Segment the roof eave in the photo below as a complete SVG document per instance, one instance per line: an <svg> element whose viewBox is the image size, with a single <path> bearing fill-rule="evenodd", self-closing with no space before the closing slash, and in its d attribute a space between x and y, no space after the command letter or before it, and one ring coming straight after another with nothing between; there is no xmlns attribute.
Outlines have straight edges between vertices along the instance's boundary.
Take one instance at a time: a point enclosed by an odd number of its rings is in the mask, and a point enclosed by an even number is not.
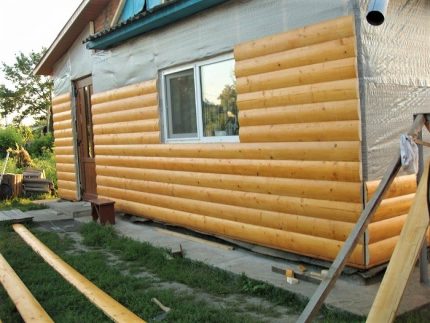
<svg viewBox="0 0 430 323"><path fill-rule="evenodd" d="M109 0L83 0L79 6L62 29L44 55L33 71L34 75L52 75L53 71L53 67L58 60L62 57L67 50L73 43L82 31L83 29L90 21L95 19L100 13L103 8L108 4Z"/></svg>
<svg viewBox="0 0 430 323"><path fill-rule="evenodd" d="M155 12L140 19L133 21L98 38L93 40L89 40L86 44L87 49L106 49L136 36L155 29L160 28L172 23L203 10L224 2L229 0L186 0L165 7Z"/></svg>

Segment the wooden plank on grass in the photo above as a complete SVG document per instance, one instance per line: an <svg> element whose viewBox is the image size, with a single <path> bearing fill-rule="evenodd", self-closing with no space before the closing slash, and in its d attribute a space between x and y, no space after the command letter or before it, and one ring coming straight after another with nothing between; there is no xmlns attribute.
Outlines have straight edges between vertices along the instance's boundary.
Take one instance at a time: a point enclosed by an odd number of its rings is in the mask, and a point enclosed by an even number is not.
<svg viewBox="0 0 430 323"><path fill-rule="evenodd" d="M31 293L26 286L8 263L4 257L0 253L0 281L9 296L15 305L18 311L25 322L54 322Z"/></svg>
<svg viewBox="0 0 430 323"><path fill-rule="evenodd" d="M54 269L65 279L84 295L95 305L101 309L104 313L114 321L127 323L132 322L145 322L102 290L95 285L63 260L41 242L28 230L22 224L14 224L13 228L30 247L37 253Z"/></svg>

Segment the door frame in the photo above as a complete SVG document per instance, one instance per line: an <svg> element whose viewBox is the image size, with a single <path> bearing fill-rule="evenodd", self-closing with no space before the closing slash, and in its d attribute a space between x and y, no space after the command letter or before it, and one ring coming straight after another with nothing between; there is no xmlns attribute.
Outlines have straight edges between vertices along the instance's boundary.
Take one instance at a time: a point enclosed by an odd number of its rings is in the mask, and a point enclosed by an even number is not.
<svg viewBox="0 0 430 323"><path fill-rule="evenodd" d="M84 171L85 164L83 160L82 151L82 142L85 138L82 138L81 128L81 124L79 106L81 104L79 101L79 93L78 95L79 88L78 83L84 84L82 86L93 85L92 80L92 75L91 74L78 78L72 81L72 91L74 115L73 125L75 130L74 135L74 141L76 164L75 171L76 169L77 189L78 200L88 200L97 197L97 192L87 194L84 192L85 186L83 181L86 181L85 174L85 169ZM94 184L96 188L96 177L94 177ZM90 102L91 104L91 97Z"/></svg>

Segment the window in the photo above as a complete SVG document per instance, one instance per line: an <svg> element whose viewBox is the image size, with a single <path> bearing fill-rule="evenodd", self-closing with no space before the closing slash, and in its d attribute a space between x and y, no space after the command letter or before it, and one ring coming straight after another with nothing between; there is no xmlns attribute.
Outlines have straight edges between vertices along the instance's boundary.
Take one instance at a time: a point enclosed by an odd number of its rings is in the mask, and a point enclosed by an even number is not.
<svg viewBox="0 0 430 323"><path fill-rule="evenodd" d="M216 59L197 63L180 68L162 72L164 100L164 128L166 141L212 142L219 141L238 141L239 126L237 113L235 80L234 71L234 61L229 55Z"/></svg>

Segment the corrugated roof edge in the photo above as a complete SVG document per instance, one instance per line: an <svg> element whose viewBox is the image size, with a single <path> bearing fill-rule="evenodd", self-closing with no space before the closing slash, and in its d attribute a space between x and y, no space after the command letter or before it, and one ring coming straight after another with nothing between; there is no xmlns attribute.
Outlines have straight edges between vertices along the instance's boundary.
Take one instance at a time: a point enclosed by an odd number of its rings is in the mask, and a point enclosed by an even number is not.
<svg viewBox="0 0 430 323"><path fill-rule="evenodd" d="M203 10L229 0L173 0L155 7L151 10L144 11L115 26L106 29L88 37L82 42L87 44L87 49L106 49L116 45L121 42L137 36L141 34L157 28L160 28Z"/></svg>

